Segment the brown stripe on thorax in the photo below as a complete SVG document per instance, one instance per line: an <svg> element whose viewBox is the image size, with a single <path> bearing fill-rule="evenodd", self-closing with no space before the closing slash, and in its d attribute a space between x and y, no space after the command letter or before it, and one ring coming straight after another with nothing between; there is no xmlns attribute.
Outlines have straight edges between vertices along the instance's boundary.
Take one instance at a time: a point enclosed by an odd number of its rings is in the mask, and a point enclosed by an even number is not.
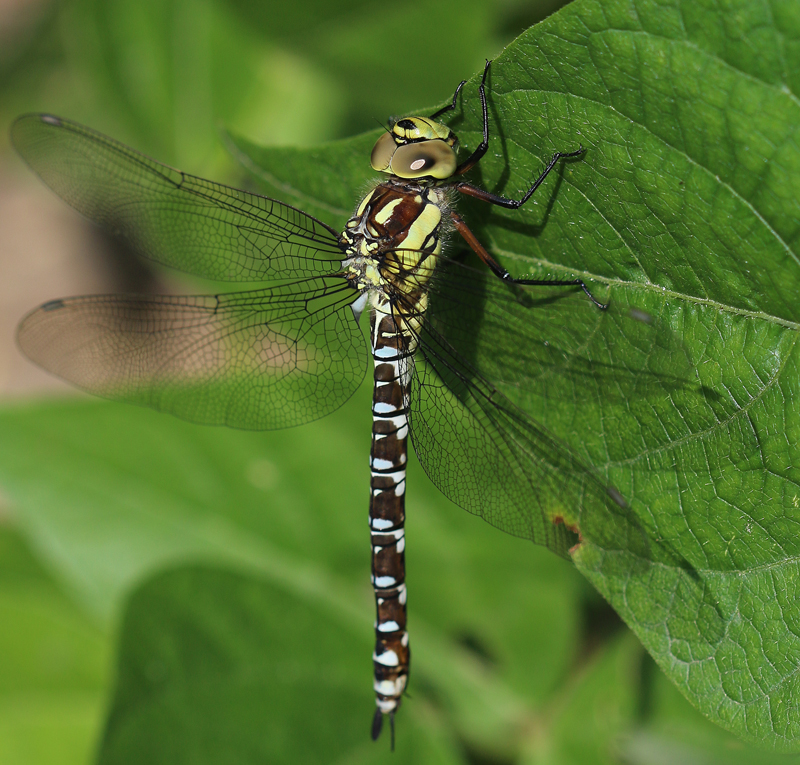
<svg viewBox="0 0 800 765"><path fill-rule="evenodd" d="M400 246L407 234L409 229L421 214L424 208L428 203L419 195L390 186L382 184L373 192L368 215L368 224L374 231L376 236L392 241L395 246Z"/></svg>

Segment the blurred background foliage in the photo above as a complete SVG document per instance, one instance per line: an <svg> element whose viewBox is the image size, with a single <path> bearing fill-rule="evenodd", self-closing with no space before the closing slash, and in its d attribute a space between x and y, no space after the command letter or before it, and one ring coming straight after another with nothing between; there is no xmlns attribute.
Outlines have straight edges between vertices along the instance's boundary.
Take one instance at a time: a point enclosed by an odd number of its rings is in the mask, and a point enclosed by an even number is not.
<svg viewBox="0 0 800 765"><path fill-rule="evenodd" d="M61 294L137 288L155 276L103 258L112 248L39 189L10 151L6 126L20 112L50 111L90 125L160 159L205 177L244 183L244 173L223 149L222 127L263 144L311 145L368 130L389 116L438 104L521 31L557 9L559 0L384 2L201 0L6 0L0 4L0 313L0 383L8 401L0 415L0 457L5 477L0 519L0 765L106 762L323 762L332 751L348 762L387 761L389 745L369 743L371 596L367 581L366 454L369 428L366 385L349 405L320 424L269 436L199 428L148 412L94 402L35 402L34 393L56 385L28 370L12 346L13 327L25 308ZM418 669L400 719L396 762L547 763L761 763L793 760L753 751L706 721L674 689L611 610L572 567L546 551L498 533L445 502L414 465L415 509L409 521L412 640ZM228 719L228 741L209 739L196 726L205 711ZM174 695L149 706L141 700L168 676ZM254 688L227 696L216 687L248 687L222 681L228 676L252 679ZM217 754L250 736L255 742L238 760ZM329 674L305 676L304 658L324 658ZM306 704L322 687L330 694L309 710ZM254 600L263 618L244 621ZM158 726L184 715L182 728Z"/></svg>
<svg viewBox="0 0 800 765"><path fill-rule="evenodd" d="M290 3L207 0L110 0L68 0L53 3L16 1L5 13L0 50L0 91L4 118L28 110L49 110L95 126L168 162L207 172L224 159L219 150L218 129L222 124L263 143L308 145L363 131L385 121L388 115L436 102L524 29L559 7L557 2L528 3L518 0L425 3L329 2L306 0Z"/></svg>

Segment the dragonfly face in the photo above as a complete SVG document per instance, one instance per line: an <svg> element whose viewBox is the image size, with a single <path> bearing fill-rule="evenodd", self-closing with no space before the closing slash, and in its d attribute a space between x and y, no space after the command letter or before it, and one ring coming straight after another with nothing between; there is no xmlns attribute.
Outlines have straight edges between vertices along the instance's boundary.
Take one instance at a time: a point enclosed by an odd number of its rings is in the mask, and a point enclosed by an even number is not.
<svg viewBox="0 0 800 765"><path fill-rule="evenodd" d="M375 171L385 172L403 179L431 178L440 180L449 178L455 173L457 165L454 147L457 142L455 134L445 125L426 118L413 117L398 120L388 132L379 138L371 154L371 165Z"/></svg>
<svg viewBox="0 0 800 765"><path fill-rule="evenodd" d="M498 380L522 363L501 366L491 348L476 348L475 316L499 333L514 333L506 345L539 373L569 376L571 355L582 353L584 338L594 334L605 313L582 281L513 280L484 248L453 207L459 193L512 209L525 203L560 159L583 152L556 153L541 175L519 200L493 195L461 179L487 152L489 136L485 86L488 62L479 89L483 115L483 141L458 165L455 134L436 119L455 107L463 82L457 88L452 103L432 116L401 119L377 141L371 159L373 168L390 176L364 196L341 234L301 211L280 202L181 173L82 126L48 115L24 115L12 127L12 140L25 161L69 204L156 262L209 279L250 283L248 290L210 296L93 296L51 301L28 315L19 326L18 342L26 354L43 367L97 395L145 405L197 422L251 429L270 429L302 424L335 410L362 382L371 355L374 372L370 510L372 573L377 612L374 660L376 705L372 736L377 738L385 714L392 723L407 683L410 653L406 622L404 507L408 435L429 478L455 503L504 530L564 553L576 539L560 521L625 503L618 491L599 480L567 447L505 396ZM441 254L444 234L455 230L489 267L477 271ZM527 286L580 287L586 295L549 292L538 302ZM358 315L369 307L371 339L367 348L358 326Z"/></svg>

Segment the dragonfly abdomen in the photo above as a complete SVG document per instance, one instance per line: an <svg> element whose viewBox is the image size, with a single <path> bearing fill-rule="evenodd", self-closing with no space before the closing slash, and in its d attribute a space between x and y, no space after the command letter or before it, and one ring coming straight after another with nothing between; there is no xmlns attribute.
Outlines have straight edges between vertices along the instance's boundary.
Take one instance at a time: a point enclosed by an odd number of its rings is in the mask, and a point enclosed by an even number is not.
<svg viewBox="0 0 800 765"><path fill-rule="evenodd" d="M408 337L397 327L388 302L384 302L371 313L371 341L374 364L373 422L370 461L371 474L370 521L372 553L371 577L374 589L376 604L374 667L374 685L377 706L373 728L373 739L379 735L384 713L392 718L399 705L407 683L410 656L408 636L406 629L406 595L404 550L405 496L408 426L408 381L413 360Z"/></svg>
<svg viewBox="0 0 800 765"><path fill-rule="evenodd" d="M406 619L404 508L408 432L409 386L420 330L428 303L426 291L442 246L443 215L448 208L445 193L433 185L393 178L370 191L359 204L339 239L347 257L342 263L348 283L364 295L353 305L357 316L367 301L370 305L371 345L374 363L373 427L372 431L370 521L372 553L372 580L376 601L375 648L373 656L376 709L372 731L373 739L379 736L384 714L392 721L407 684L410 656Z"/></svg>

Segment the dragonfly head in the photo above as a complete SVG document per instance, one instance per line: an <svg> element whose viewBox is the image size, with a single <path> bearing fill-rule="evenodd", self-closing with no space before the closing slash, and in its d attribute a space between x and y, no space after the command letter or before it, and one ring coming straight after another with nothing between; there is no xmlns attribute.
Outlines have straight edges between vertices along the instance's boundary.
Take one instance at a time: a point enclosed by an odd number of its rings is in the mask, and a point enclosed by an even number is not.
<svg viewBox="0 0 800 765"><path fill-rule="evenodd" d="M445 125L424 117L410 117L399 120L385 133L377 141L371 155L371 164L373 169L407 179L430 177L441 180L452 176L457 166L455 147L457 140L456 135Z"/></svg>

